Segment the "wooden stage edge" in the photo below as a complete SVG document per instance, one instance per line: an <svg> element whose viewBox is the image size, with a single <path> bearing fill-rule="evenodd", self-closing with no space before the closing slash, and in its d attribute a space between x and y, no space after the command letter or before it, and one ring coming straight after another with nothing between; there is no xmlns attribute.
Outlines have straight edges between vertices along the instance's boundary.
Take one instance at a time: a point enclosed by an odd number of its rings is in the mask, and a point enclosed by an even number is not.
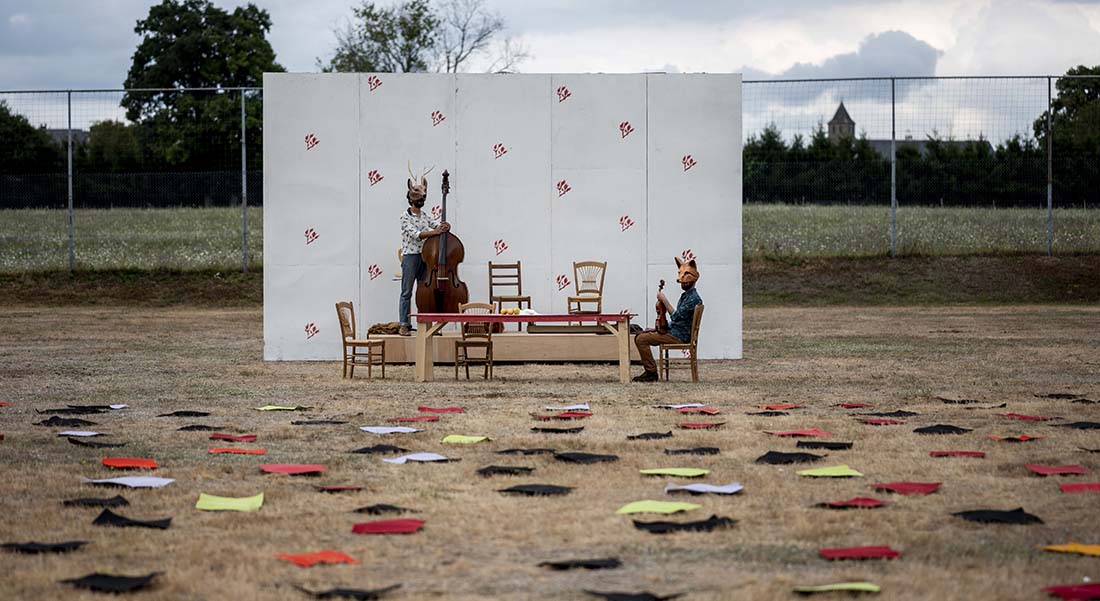
<svg viewBox="0 0 1100 601"><path fill-rule="evenodd" d="M619 357L616 335L576 334L530 334L512 331L492 335L494 346L494 363L523 362L582 362L587 361L618 362ZM386 363L415 363L415 330L412 336L404 337L393 335L371 335L370 340L385 340ZM434 338L434 363L454 363L454 341L460 338L458 331L445 331ZM631 336L630 353L632 362L639 358Z"/></svg>

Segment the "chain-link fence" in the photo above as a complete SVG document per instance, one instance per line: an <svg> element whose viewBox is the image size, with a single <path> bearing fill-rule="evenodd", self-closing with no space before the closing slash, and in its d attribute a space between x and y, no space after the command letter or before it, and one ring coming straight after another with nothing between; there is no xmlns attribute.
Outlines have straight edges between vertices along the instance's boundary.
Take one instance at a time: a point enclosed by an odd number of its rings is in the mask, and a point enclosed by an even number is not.
<svg viewBox="0 0 1100 601"><path fill-rule="evenodd" d="M1033 77L893 78L746 81L743 90L745 252L747 256L842 256L938 254L1100 253L1100 77ZM262 89L110 90L0 92L0 271L120 268L250 268L258 265L262 255Z"/></svg>

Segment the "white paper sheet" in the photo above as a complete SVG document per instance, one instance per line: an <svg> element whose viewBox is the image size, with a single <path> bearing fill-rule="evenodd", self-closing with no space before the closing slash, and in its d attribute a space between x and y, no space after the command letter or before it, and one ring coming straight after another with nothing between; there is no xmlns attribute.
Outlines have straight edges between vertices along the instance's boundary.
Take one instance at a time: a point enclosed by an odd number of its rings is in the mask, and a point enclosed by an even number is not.
<svg viewBox="0 0 1100 601"><path fill-rule="evenodd" d="M121 477L101 479L82 479L82 482L88 484L109 484L125 486L133 488L158 488L163 487L175 481L174 479L166 478L143 476L128 476L126 477Z"/></svg>
<svg viewBox="0 0 1100 601"><path fill-rule="evenodd" d="M58 436L88 437L100 436L102 434L98 432L92 431L66 430L58 433Z"/></svg>
<svg viewBox="0 0 1100 601"><path fill-rule="evenodd" d="M423 431L416 428L401 426L396 427L386 426L361 426L360 430L367 432L381 435L397 433L413 433Z"/></svg>
<svg viewBox="0 0 1100 601"><path fill-rule="evenodd" d="M665 409L671 409L675 410L685 408L693 408L702 407L706 406L702 403L687 403L683 404L677 404L655 405L654 408Z"/></svg>
<svg viewBox="0 0 1100 601"><path fill-rule="evenodd" d="M588 403L581 403L577 404L557 407L553 406L546 406L545 409L551 411L573 411L582 410L587 411L591 409Z"/></svg>
<svg viewBox="0 0 1100 601"><path fill-rule="evenodd" d="M383 462L394 464L404 464L410 461L419 462L450 461L451 459L440 454L425 452L414 453L394 458L382 458Z"/></svg>
<svg viewBox="0 0 1100 601"><path fill-rule="evenodd" d="M665 493L680 490L699 493L730 494L735 494L739 492L744 488L742 484L734 482L726 485L714 485L702 483L697 483L682 485L668 484L665 489Z"/></svg>

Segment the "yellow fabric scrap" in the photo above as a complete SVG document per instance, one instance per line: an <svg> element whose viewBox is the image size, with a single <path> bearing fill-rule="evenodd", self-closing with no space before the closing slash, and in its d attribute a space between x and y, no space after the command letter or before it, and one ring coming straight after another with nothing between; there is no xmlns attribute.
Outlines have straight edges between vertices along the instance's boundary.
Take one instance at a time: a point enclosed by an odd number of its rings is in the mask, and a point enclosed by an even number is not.
<svg viewBox="0 0 1100 601"><path fill-rule="evenodd" d="M1049 545L1042 548L1048 551L1070 553L1074 553L1092 556L1100 556L1100 545L1095 544L1089 545L1074 543L1069 543L1060 545Z"/></svg>
<svg viewBox="0 0 1100 601"><path fill-rule="evenodd" d="M702 505L684 502L667 502L651 500L644 500L630 503L618 509L615 514L624 515L640 513L647 513L670 514L697 509Z"/></svg>
<svg viewBox="0 0 1100 601"><path fill-rule="evenodd" d="M196 504L196 509L208 511L254 511L259 510L263 503L264 494L260 493L254 496L241 498L222 497L200 493L200 497Z"/></svg>
<svg viewBox="0 0 1100 601"><path fill-rule="evenodd" d="M664 468L644 469L639 472L645 475L665 475L690 478L703 476L709 474L709 470L696 468L690 468L675 467L671 468Z"/></svg>
<svg viewBox="0 0 1100 601"><path fill-rule="evenodd" d="M846 465L834 466L802 470L797 472L800 476L819 477L861 477L864 475Z"/></svg>
<svg viewBox="0 0 1100 601"><path fill-rule="evenodd" d="M806 594L811 593L841 591L877 593L881 590L880 586L867 582L844 582L824 585L810 586L798 586L794 588L794 592Z"/></svg>
<svg viewBox="0 0 1100 601"><path fill-rule="evenodd" d="M448 444L469 444L493 440L487 436L473 436L452 434L443 438L441 442Z"/></svg>

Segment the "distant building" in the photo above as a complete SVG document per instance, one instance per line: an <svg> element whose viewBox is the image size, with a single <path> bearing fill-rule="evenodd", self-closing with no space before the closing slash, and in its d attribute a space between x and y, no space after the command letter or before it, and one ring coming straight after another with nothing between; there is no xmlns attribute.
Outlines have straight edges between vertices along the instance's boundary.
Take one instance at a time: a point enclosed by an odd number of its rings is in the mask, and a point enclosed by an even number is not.
<svg viewBox="0 0 1100 601"><path fill-rule="evenodd" d="M838 142L843 138L855 139L855 123L841 101L833 117L828 123L828 139L832 142ZM906 135L904 139L896 139L896 149L899 150L904 147L913 148L923 156L927 152L928 139L914 140L911 135ZM868 141L872 148L881 156L888 159L891 151L891 139L869 139ZM947 146L968 147L975 143L987 145L992 151L992 145L986 140L940 140L940 144Z"/></svg>

